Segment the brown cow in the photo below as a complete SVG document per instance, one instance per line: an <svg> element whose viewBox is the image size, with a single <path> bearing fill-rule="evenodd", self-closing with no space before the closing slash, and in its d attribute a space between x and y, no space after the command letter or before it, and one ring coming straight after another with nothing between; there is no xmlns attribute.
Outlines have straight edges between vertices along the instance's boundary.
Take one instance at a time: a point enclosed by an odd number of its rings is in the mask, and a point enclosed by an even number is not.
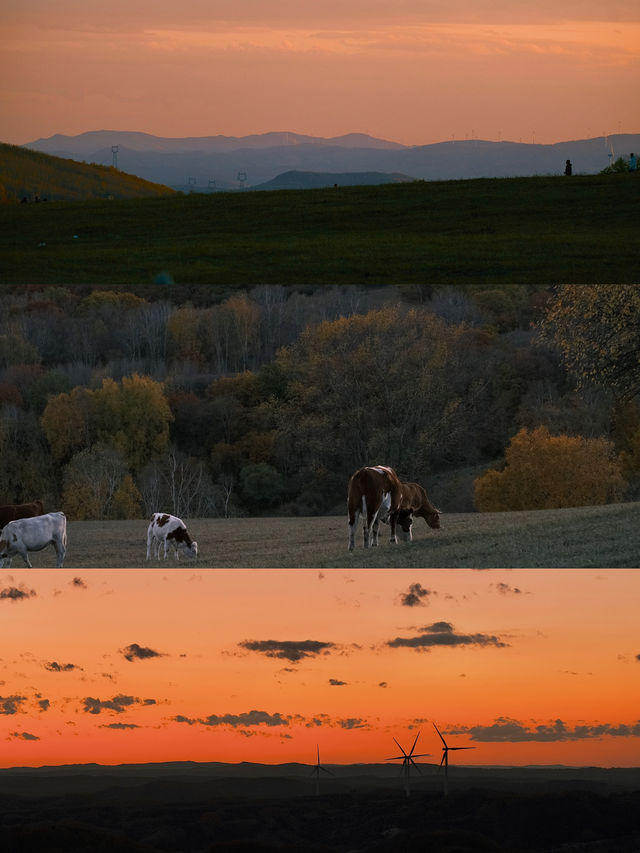
<svg viewBox="0 0 640 853"><path fill-rule="evenodd" d="M15 520L28 517L33 517L42 515L44 511L42 502L38 500L32 502L21 504L0 506L0 530L9 522Z"/></svg>
<svg viewBox="0 0 640 853"><path fill-rule="evenodd" d="M390 526L390 542L397 543L396 530L396 521L402 497L402 486L395 472L388 466L363 467L353 474L349 482L348 495L349 549L353 550L355 546L355 532L360 514L363 519L363 547L377 546L379 522L389 520Z"/></svg>
<svg viewBox="0 0 640 853"><path fill-rule="evenodd" d="M431 528L440 529L440 513L430 502L423 487L415 483L402 483L402 498L397 520L404 535L405 540L412 541L412 526L414 517L422 517Z"/></svg>

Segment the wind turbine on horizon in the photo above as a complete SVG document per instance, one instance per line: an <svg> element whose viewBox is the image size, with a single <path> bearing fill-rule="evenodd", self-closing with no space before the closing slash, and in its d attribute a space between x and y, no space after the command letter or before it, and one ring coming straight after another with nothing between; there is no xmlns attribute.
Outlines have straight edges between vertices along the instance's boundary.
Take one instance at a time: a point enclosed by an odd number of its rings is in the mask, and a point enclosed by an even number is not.
<svg viewBox="0 0 640 853"><path fill-rule="evenodd" d="M408 754L394 736L393 739L401 751L402 755L387 758L386 761L397 760L402 760L402 764L401 773L404 778L404 786L407 798L410 796L410 768L412 764L420 775L421 771L416 763L413 758L426 757L430 754L414 754L414 750L416 746L420 731L419 731Z"/></svg>
<svg viewBox="0 0 640 853"><path fill-rule="evenodd" d="M316 778L316 796L320 795L319 794L320 781L320 770L330 775L335 775L329 770L321 766L320 761L319 750L319 746L317 743L317 762L314 766L311 773L312 777L314 774Z"/></svg>
<svg viewBox="0 0 640 853"><path fill-rule="evenodd" d="M433 723L434 727L440 738L443 744L443 749L442 747L443 755L439 766L439 770L444 763L444 772L445 776L444 787L444 796L447 796L448 792L448 754L450 750L472 749L476 747L452 747L448 746L444 738L435 723Z"/></svg>

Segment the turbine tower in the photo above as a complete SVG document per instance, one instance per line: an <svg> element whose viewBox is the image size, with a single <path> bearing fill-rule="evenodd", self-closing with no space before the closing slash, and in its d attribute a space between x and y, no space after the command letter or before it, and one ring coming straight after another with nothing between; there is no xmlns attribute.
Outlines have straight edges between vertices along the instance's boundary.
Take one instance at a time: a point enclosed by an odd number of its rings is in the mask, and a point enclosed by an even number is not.
<svg viewBox="0 0 640 853"><path fill-rule="evenodd" d="M408 754L394 737L393 739L403 754L385 759L386 761L397 760L402 760L402 764L401 773L404 779L404 786L407 798L410 796L410 768L412 764L420 775L419 766L415 763L414 758L422 757L426 757L430 754L414 754L414 750L420 733L419 731Z"/></svg>
<svg viewBox="0 0 640 853"><path fill-rule="evenodd" d="M448 792L448 751L453 750L472 749L476 747L452 747L448 746L444 738L437 727L435 723L433 723L434 727L440 738L443 744L443 749L442 747L443 755L439 767L441 767L444 763L444 772L445 776L444 787L444 795L447 796Z"/></svg>
<svg viewBox="0 0 640 853"><path fill-rule="evenodd" d="M311 775L315 775L316 779L316 796L320 795L319 794L320 781L320 770L330 775L335 775L329 770L321 766L320 762L319 749L319 745L317 745L317 762L313 767Z"/></svg>

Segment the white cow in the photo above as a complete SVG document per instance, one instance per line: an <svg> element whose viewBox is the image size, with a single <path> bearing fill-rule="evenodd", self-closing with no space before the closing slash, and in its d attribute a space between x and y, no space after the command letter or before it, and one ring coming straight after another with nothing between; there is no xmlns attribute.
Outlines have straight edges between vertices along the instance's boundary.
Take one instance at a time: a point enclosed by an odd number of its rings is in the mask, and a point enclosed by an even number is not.
<svg viewBox="0 0 640 853"><path fill-rule="evenodd" d="M51 543L56 551L58 568L62 567L65 554L67 541L66 530L66 515L62 512L54 512L33 517L23 518L8 522L0 533L0 567L11 566L13 556L20 554L28 567L33 568L28 556L28 551L41 551Z"/></svg>
<svg viewBox="0 0 640 853"><path fill-rule="evenodd" d="M152 546L157 542L156 559L160 559L160 549L164 543L164 559L166 559L170 545L174 550L174 558L179 559L180 551L184 551L187 556L195 559L198 551L197 542L192 540L183 521L175 516L164 513L154 513L149 524L147 536L147 549L146 560L150 559Z"/></svg>

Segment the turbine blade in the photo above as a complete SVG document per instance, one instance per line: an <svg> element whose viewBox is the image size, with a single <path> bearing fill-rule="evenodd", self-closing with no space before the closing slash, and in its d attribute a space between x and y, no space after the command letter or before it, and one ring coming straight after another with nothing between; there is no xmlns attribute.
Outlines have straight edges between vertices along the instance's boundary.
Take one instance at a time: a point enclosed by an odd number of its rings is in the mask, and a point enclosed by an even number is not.
<svg viewBox="0 0 640 853"><path fill-rule="evenodd" d="M447 749L454 750L473 749L477 747L473 746L467 746L465 747L450 747Z"/></svg>
<svg viewBox="0 0 640 853"><path fill-rule="evenodd" d="M433 723L434 727L440 738L445 747L447 747L446 741L444 739L438 728L435 723Z"/></svg>
<svg viewBox="0 0 640 853"><path fill-rule="evenodd" d="M409 760L410 762L415 768L420 775L422 775L421 771L420 771L419 767L411 757Z"/></svg>
<svg viewBox="0 0 640 853"><path fill-rule="evenodd" d="M405 757L407 754L403 748L399 743L395 737L393 737L394 740Z"/></svg>
<svg viewBox="0 0 640 853"><path fill-rule="evenodd" d="M410 756L412 755L416 745L420 732L418 732L414 740L413 744L409 753L409 757Z"/></svg>

